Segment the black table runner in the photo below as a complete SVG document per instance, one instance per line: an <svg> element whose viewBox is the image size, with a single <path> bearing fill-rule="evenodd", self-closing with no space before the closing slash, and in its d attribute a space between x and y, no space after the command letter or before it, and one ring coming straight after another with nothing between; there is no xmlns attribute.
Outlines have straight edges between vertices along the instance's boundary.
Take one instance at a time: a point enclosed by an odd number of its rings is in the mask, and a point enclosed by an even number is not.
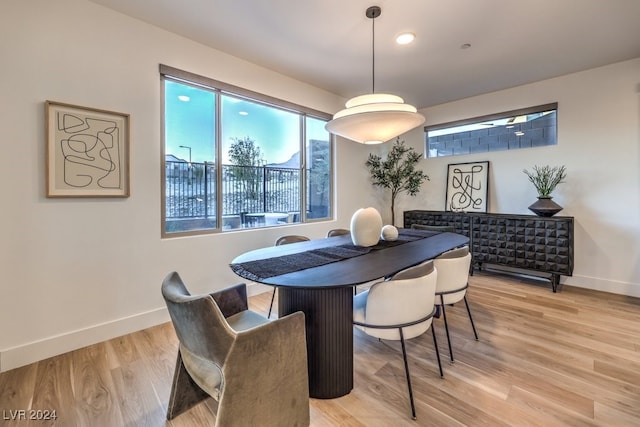
<svg viewBox="0 0 640 427"><path fill-rule="evenodd" d="M315 249L287 255L235 264L230 265L231 269L240 276L250 280L259 281L272 277L320 266L369 253L373 251L391 247L440 234L440 232L410 229L399 229L399 235L397 240L391 241L380 240L376 245L369 247L356 246L351 243Z"/></svg>

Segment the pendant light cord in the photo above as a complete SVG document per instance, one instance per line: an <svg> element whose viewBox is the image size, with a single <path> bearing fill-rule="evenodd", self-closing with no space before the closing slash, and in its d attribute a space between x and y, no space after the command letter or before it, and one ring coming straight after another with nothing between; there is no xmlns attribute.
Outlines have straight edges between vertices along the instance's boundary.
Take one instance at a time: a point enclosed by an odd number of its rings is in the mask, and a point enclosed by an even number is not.
<svg viewBox="0 0 640 427"><path fill-rule="evenodd" d="M375 19L381 15L381 8L378 6L372 6L367 9L365 13L366 17L372 19L372 79L372 93L375 93Z"/></svg>
<svg viewBox="0 0 640 427"><path fill-rule="evenodd" d="M373 16L372 21L372 93L375 93L375 16Z"/></svg>

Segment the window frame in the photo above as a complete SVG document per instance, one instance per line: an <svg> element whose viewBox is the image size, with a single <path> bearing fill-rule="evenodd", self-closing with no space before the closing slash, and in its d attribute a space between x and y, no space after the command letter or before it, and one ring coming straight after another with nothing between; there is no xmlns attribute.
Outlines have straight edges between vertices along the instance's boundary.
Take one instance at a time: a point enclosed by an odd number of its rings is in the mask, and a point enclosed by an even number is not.
<svg viewBox="0 0 640 427"><path fill-rule="evenodd" d="M474 154L476 153L463 153L440 156L429 156L429 132L444 129L476 124L480 124L484 122L538 113L553 110L556 112L556 118L558 111L558 102L551 103L518 109L484 115L432 125L428 125L423 127L425 142L424 158L452 157L460 155ZM556 145L557 143L557 123L556 125ZM523 148L530 148L528 147L520 147Z"/></svg>
<svg viewBox="0 0 640 427"><path fill-rule="evenodd" d="M335 149L335 136L328 132L329 141L329 175L330 179L328 199L329 203L329 209L326 217L314 219L307 218L306 207L308 202L307 187L308 174L306 162L308 138L306 130L307 118L325 121L331 120L331 114L293 103L267 95L206 77L165 65L159 64L161 96L161 238L168 238L215 234L224 232L243 231L254 228L235 228L227 231L222 228L223 197L222 186L222 127L221 123L222 95L228 96L299 115L300 125L300 223L309 223L325 221L332 219L335 211L334 202L335 185L334 181ZM216 178L216 193L220 196L216 203L216 227L212 228L173 232L166 232L166 131L165 110L166 106L165 91L165 84L166 80L208 90L216 95L215 110L215 156ZM261 230L266 227L254 227Z"/></svg>

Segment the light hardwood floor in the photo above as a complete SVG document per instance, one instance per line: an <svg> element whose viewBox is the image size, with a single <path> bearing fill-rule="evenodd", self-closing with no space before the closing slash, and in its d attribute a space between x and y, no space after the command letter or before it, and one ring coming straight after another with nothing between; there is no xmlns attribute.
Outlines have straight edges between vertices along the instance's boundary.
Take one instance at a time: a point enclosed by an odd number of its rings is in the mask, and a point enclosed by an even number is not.
<svg viewBox="0 0 640 427"><path fill-rule="evenodd" d="M640 299L564 286L554 295L549 286L533 280L478 272L470 280L468 296L480 338L475 342L463 303L447 310L456 359L454 364L449 363L442 318L435 322L445 373L445 379L439 378L430 332L410 341L407 345L418 415L417 422L411 419L401 354L397 342L380 342L355 330L354 389L348 396L330 400L311 399L311 426L328 426L640 426ZM63 426L202 426L215 424L215 403L210 399L168 423L165 416L177 349L177 340L171 324L167 323L0 374L0 426L58 425ZM56 410L56 422L13 420L14 411L23 409ZM267 312L270 292L250 298L250 305L255 311Z"/></svg>

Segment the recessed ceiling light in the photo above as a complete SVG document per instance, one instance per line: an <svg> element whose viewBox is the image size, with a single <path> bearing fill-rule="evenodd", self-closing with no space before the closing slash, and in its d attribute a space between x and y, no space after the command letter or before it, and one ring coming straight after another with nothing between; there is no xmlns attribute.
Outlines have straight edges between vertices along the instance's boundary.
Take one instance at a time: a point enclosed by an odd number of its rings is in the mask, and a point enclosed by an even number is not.
<svg viewBox="0 0 640 427"><path fill-rule="evenodd" d="M399 34L396 38L396 43L403 45L408 44L414 41L416 37L414 33L408 32L407 32Z"/></svg>
<svg viewBox="0 0 640 427"><path fill-rule="evenodd" d="M516 132L515 133L516 136L521 136L525 135L525 133L521 131L518 131Z"/></svg>
<svg viewBox="0 0 640 427"><path fill-rule="evenodd" d="M178 99L183 102L188 102L190 101L190 97L185 95L180 95L179 94Z"/></svg>
<svg viewBox="0 0 640 427"><path fill-rule="evenodd" d="M248 112L244 111L240 111L239 114L245 116L249 114Z"/></svg>

